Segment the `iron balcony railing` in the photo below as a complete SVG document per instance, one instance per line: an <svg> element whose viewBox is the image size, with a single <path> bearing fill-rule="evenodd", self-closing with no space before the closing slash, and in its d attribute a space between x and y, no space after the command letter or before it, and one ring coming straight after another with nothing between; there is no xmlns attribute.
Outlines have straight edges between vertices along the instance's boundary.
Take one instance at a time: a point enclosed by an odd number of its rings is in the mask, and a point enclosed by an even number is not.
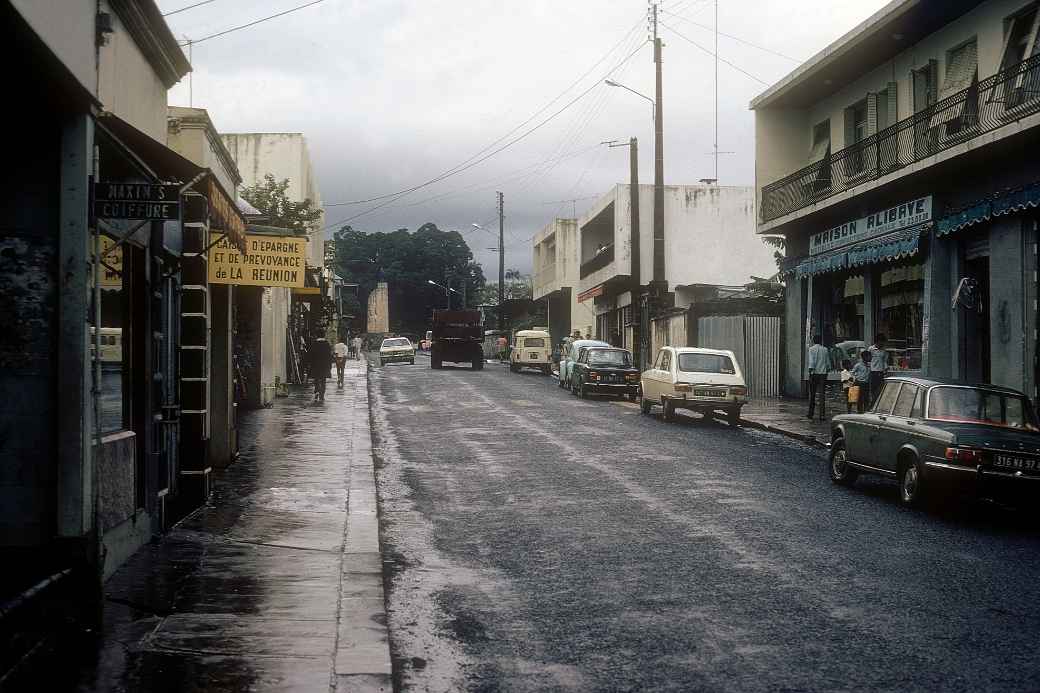
<svg viewBox="0 0 1040 693"><path fill-rule="evenodd" d="M583 279L594 272L610 264L614 259L614 245L610 244L591 258L580 265L580 279Z"/></svg>
<svg viewBox="0 0 1040 693"><path fill-rule="evenodd" d="M767 222L821 201L865 182L879 178L1029 115L1040 111L1040 53L970 86L844 149L828 154L821 160L762 188L761 221Z"/></svg>

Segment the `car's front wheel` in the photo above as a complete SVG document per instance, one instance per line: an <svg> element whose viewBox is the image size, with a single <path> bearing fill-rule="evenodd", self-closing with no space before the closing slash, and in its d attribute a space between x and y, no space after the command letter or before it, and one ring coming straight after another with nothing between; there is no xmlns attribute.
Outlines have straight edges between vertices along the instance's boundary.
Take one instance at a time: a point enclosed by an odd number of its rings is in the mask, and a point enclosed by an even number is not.
<svg viewBox="0 0 1040 693"><path fill-rule="evenodd" d="M588 391L584 382L585 381L579 381L578 386L578 394L579 398L584 399L588 399Z"/></svg>
<svg viewBox="0 0 1040 693"><path fill-rule="evenodd" d="M921 463L916 458L908 460L902 467L899 478L900 498L902 504L911 507L923 507L926 496L921 471Z"/></svg>
<svg viewBox="0 0 1040 693"><path fill-rule="evenodd" d="M663 402L662 406L663 410L663 416L665 421L673 421L675 418L675 406L668 400L663 398Z"/></svg>
<svg viewBox="0 0 1040 693"><path fill-rule="evenodd" d="M838 438L833 443L831 448L829 470L830 477L833 482L840 485L849 486L854 483L858 475L858 471L852 467L848 462L848 457L843 438Z"/></svg>
<svg viewBox="0 0 1040 693"><path fill-rule="evenodd" d="M650 400L641 397L640 402L640 410L642 414L646 415L650 414L653 404Z"/></svg>

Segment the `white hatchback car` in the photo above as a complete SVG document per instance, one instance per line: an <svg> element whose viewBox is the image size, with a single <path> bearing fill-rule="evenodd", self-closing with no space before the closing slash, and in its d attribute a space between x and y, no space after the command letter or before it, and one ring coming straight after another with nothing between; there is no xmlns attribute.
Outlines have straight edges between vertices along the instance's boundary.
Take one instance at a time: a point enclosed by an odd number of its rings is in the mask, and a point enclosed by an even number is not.
<svg viewBox="0 0 1040 693"><path fill-rule="evenodd" d="M415 361L415 351L414 346L408 338L402 337L393 337L384 339L381 344L379 351L379 357L380 365L384 366L389 363L398 362L405 362L414 365Z"/></svg>
<svg viewBox="0 0 1040 693"><path fill-rule="evenodd" d="M733 351L690 347L663 347L658 353L651 368L641 374L641 412L649 414L653 405L662 405L665 419L672 420L676 409L696 410L710 417L716 410L725 413L729 422L735 425L739 421L741 408L747 401L747 386Z"/></svg>

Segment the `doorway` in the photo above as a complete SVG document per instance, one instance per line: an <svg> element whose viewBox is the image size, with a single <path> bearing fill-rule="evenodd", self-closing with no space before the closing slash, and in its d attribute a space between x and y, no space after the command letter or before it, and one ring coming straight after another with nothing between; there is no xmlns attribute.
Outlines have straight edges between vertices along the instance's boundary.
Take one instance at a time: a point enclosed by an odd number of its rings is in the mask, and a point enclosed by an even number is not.
<svg viewBox="0 0 1040 693"><path fill-rule="evenodd" d="M974 252L969 247L964 262L964 277L974 279L976 288L973 304L961 308L961 330L962 370L964 379L970 382L986 383L990 381L990 295L988 243L985 254Z"/></svg>

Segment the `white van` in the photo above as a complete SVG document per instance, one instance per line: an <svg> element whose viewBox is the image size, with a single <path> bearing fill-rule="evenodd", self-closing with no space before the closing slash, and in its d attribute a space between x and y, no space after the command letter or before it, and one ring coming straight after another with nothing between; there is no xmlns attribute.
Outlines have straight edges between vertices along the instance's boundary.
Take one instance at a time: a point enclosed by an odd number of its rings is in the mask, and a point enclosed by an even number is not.
<svg viewBox="0 0 1040 693"><path fill-rule="evenodd" d="M514 343L510 352L510 370L517 373L523 368L535 368L547 375L551 372L551 338L549 332L538 330L522 330L515 333Z"/></svg>

